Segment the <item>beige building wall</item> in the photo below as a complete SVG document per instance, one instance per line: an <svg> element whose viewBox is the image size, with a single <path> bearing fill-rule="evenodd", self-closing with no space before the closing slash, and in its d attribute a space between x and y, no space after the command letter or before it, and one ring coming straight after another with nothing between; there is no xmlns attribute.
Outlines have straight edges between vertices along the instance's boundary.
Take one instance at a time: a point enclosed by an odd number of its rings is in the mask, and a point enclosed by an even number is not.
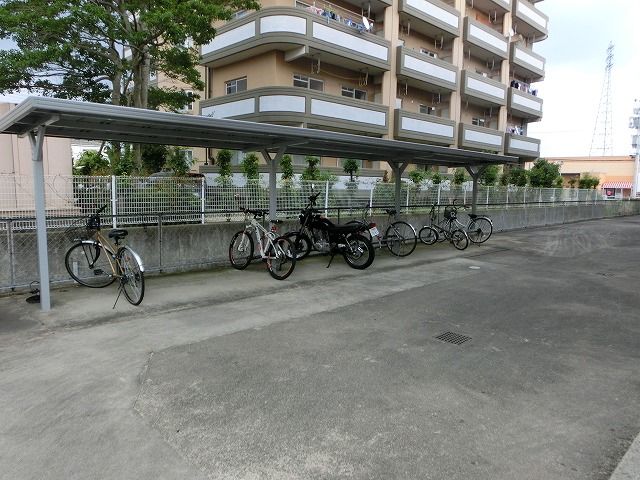
<svg viewBox="0 0 640 480"><path fill-rule="evenodd" d="M580 177L580 175L587 173L600 179L600 183L609 182L632 182L635 165L635 158L628 156L614 156L606 157L598 156L596 157L560 157L546 158L549 162L560 164L560 172L565 179Z"/></svg>
<svg viewBox="0 0 640 480"><path fill-rule="evenodd" d="M0 174L10 174L33 175L33 165L31 144L28 137L20 137L16 135L0 134ZM43 166L45 175L72 175L72 160L71 139L49 137L44 139L43 150ZM6 103L0 103L0 115L4 115L16 106L16 104Z"/></svg>

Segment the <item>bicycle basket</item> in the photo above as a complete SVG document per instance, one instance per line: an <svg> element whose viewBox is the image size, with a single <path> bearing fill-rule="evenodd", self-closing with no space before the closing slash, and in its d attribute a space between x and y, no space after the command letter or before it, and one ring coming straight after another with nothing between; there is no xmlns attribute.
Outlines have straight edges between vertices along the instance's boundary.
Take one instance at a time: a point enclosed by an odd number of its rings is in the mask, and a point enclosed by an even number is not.
<svg viewBox="0 0 640 480"><path fill-rule="evenodd" d="M71 242L75 242L85 240L91 238L96 229L90 227L84 219L75 222L70 226L65 229L65 235Z"/></svg>
<svg viewBox="0 0 640 480"><path fill-rule="evenodd" d="M449 220L454 219L455 219L457 215L457 210L453 207L445 207L444 212L444 218Z"/></svg>

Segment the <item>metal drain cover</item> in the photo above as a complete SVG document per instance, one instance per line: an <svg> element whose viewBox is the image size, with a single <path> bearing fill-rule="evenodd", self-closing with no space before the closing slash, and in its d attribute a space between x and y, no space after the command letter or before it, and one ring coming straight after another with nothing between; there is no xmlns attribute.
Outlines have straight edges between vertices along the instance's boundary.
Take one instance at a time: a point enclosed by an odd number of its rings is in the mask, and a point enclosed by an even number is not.
<svg viewBox="0 0 640 480"><path fill-rule="evenodd" d="M451 332L446 332L435 337L435 338L453 344L460 345L466 342L471 339L471 337Z"/></svg>

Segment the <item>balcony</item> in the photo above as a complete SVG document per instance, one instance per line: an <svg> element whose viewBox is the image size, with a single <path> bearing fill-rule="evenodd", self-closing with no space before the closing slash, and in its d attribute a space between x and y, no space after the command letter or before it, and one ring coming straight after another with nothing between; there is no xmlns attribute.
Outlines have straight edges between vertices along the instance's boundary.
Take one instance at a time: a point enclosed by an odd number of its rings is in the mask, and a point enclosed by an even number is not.
<svg viewBox="0 0 640 480"><path fill-rule="evenodd" d="M407 32L415 31L427 36L434 38L440 42L449 41L453 38L460 36L460 12L446 4L438 0L400 0L398 8L400 21L402 28Z"/></svg>
<svg viewBox="0 0 640 480"><path fill-rule="evenodd" d="M542 119L543 100L532 94L510 86L509 91L507 104L508 112L511 116L527 119L531 121L536 121Z"/></svg>
<svg viewBox="0 0 640 480"><path fill-rule="evenodd" d="M512 69L513 75L519 77L528 79L529 82L535 82L543 79L545 75L545 66L546 60L541 56L535 53L517 42L510 43L510 62Z"/></svg>
<svg viewBox="0 0 640 480"><path fill-rule="evenodd" d="M418 88L424 90L437 93L452 92L457 90L458 82L458 68L449 63L427 55L410 50L403 46L399 46L397 57L397 75L400 80Z"/></svg>
<svg viewBox="0 0 640 480"><path fill-rule="evenodd" d="M451 120L430 115L423 114L396 109L394 113L395 117L394 139L426 143L447 146L455 144L455 138L456 122Z"/></svg>
<svg viewBox="0 0 640 480"><path fill-rule="evenodd" d="M388 134L388 106L329 94L297 87L265 87L246 91L213 99L200 100L201 114L215 118L226 118L276 124L300 126L379 137Z"/></svg>
<svg viewBox="0 0 640 480"><path fill-rule="evenodd" d="M462 70L462 80L461 95L463 100L475 105L486 107L499 107L507 104L506 86L500 82L496 81L475 73L468 70Z"/></svg>
<svg viewBox="0 0 640 480"><path fill-rule="evenodd" d="M535 158L539 158L540 154L540 140L538 139L532 138L510 133L505 133L505 140L506 144L505 149L505 155L517 156L517 157L530 159Z"/></svg>
<svg viewBox="0 0 640 480"><path fill-rule="evenodd" d="M492 21L498 21L497 15L502 15L510 11L511 11L511 0L473 0L468 2L475 8L483 12L487 13L490 17Z"/></svg>
<svg viewBox="0 0 640 480"><path fill-rule="evenodd" d="M533 6L533 4L524 0L515 0L515 8L512 12L514 31L531 41L538 41L546 39L548 35L548 17Z"/></svg>
<svg viewBox="0 0 640 480"><path fill-rule="evenodd" d="M488 61L493 59L504 60L508 58L508 39L504 36L487 26L467 16L464 19L464 29L463 33L464 49L465 55L469 55L473 57Z"/></svg>
<svg viewBox="0 0 640 480"><path fill-rule="evenodd" d="M462 123L460 123L458 131L459 135L458 144L458 148L465 148L473 150L489 151L494 152L502 152L504 145L504 134L498 130Z"/></svg>
<svg viewBox="0 0 640 480"><path fill-rule="evenodd" d="M218 33L211 43L201 46L202 65L214 68L248 59L269 51L278 50L285 52L285 60L290 61L303 57L319 59L323 62L354 70L360 70L366 67L371 74L378 74L390 70L390 42L372 34L350 21L351 27L340 21L294 7L272 7L256 12L229 23L218 29Z"/></svg>

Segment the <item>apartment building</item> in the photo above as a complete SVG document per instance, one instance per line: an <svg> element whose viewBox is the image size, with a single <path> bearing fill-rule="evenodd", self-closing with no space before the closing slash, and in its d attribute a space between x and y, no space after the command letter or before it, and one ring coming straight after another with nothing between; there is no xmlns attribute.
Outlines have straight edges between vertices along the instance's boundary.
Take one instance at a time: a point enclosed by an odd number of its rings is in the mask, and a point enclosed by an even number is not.
<svg viewBox="0 0 640 480"><path fill-rule="evenodd" d="M239 12L234 20L216 26L218 34L211 43L201 46L207 88L198 106L201 115L320 129L511 155L525 161L539 157L540 141L528 135L528 124L542 119L543 104L535 85L545 76L545 59L533 51L537 43L547 37L548 17L538 9L538 1L514 0L373 0L365 1L263 0L261 11ZM342 159L325 159L322 165L340 167ZM364 168L385 169L385 165L364 163Z"/></svg>

